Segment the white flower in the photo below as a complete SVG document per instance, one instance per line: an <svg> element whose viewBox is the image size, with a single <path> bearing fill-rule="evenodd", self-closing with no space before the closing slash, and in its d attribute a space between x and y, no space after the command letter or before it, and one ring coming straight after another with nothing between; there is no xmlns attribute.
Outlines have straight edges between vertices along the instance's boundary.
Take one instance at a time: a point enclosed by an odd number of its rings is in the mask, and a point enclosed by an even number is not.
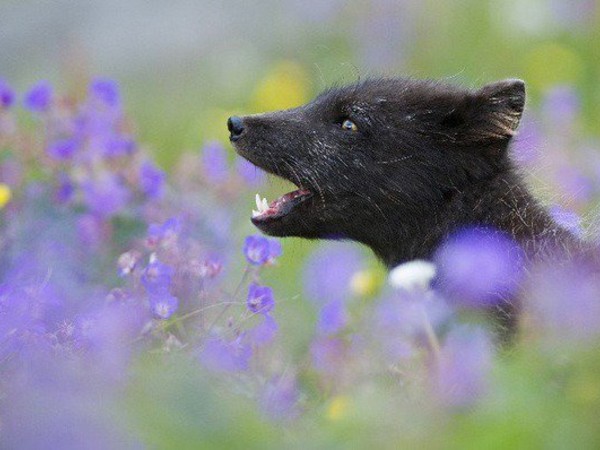
<svg viewBox="0 0 600 450"><path fill-rule="evenodd" d="M430 284L436 274L436 266L432 263L422 260L414 260L409 262L401 264L390 271L388 279L389 283L394 287L404 289L408 291L417 291L415 290L425 291L430 288Z"/></svg>

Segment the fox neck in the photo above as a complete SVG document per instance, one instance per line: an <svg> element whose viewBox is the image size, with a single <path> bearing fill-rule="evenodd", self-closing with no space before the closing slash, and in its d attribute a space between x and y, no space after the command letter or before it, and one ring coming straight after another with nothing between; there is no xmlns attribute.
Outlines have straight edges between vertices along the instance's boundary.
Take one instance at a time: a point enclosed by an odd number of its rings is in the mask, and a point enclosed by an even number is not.
<svg viewBox="0 0 600 450"><path fill-rule="evenodd" d="M537 202L517 175L509 172L499 174L461 190L457 189L444 195L444 201L423 210L407 212L398 208L388 208L387 220L383 221L376 220L374 225L358 235L355 239L370 247L384 264L390 268L413 259L431 259L433 254L446 237L463 228L475 226L492 228L506 233L522 246L529 259L536 259L559 249L578 246L580 242L573 234L556 224L547 211Z"/></svg>

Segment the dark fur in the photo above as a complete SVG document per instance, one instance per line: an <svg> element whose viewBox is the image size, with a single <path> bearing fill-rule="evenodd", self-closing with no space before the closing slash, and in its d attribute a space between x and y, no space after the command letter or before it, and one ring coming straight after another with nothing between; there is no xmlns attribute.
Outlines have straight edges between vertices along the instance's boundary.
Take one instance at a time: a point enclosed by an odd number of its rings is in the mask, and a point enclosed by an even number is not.
<svg viewBox="0 0 600 450"><path fill-rule="evenodd" d="M369 246L388 267L416 258L429 259L442 240L455 230L467 226L490 226L508 233L521 243L529 256L536 257L554 248L578 244L576 237L557 225L529 192L510 159L508 152L509 143L517 128L525 105L525 86L521 80L507 80L487 85L478 90L469 90L437 82L398 78L394 79L370 79L350 86L328 90L306 105L293 109L241 118L245 129L234 142L238 153L260 167L312 191L314 196L301 204L280 220L268 224L256 223L264 232L276 236L298 236L306 238L352 239ZM358 127L357 131L343 130L341 125L346 118L352 120Z"/></svg>

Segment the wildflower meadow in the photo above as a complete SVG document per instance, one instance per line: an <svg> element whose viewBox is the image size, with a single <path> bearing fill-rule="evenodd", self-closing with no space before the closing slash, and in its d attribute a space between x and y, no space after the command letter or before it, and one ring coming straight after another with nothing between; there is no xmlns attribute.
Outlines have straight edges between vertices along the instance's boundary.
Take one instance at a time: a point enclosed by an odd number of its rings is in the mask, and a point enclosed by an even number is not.
<svg viewBox="0 0 600 450"><path fill-rule="evenodd" d="M281 240L262 235L249 223L256 196L280 190L275 180L234 153L224 138L225 120L235 100L218 98L226 106L210 106L197 115L202 135L186 134L175 126L165 133L159 117L182 117L159 108L131 107L129 84L98 70L72 82L42 73L24 84L5 74L0 65L0 448L13 449L447 448L458 449L600 448L600 278L598 269L582 261L550 261L525 268L523 250L510 237L490 229L467 228L449 237L430 261L409 261L387 272L367 250L352 242ZM537 58L546 62L528 65L523 77L532 79L532 99L510 152L559 223L595 243L600 224L596 211L600 194L599 64L586 62L599 31L597 2L575 2L590 7L589 14L557 14L545 24L556 34L529 40L534 49L519 56L525 62ZM403 68L437 76L427 53L407 54L409 47L426 48L416 24L379 36L400 13L385 1L359 20L339 2L290 2L283 2L309 27L332 25L324 43L372 70ZM243 103L251 112L294 106L319 90L306 79L333 76L331 72L311 74L309 62L275 53ZM524 298L518 332L510 343L501 342L487 313L501 293ZM329 57L305 43L301 50L320 63ZM407 0L401 10L414 18L420 6ZM543 73L553 59L562 72L555 76ZM352 22L352 35L340 41L344 24ZM476 80L477 64L471 64L465 79ZM486 43L504 34L496 30L482 37ZM514 19L524 36L534 32ZM446 55L446 48L437 40L437 55ZM477 26L471 24L467 32L477 36Z"/></svg>

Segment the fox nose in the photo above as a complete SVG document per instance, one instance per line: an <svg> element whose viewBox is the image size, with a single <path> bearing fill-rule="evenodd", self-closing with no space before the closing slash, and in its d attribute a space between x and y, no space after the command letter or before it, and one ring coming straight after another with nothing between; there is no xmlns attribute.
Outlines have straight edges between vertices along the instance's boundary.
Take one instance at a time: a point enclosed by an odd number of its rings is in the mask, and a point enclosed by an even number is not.
<svg viewBox="0 0 600 450"><path fill-rule="evenodd" d="M236 116L233 116L228 119L227 123L228 129L230 132L230 141L234 141L238 140L245 128L243 122L241 118Z"/></svg>

